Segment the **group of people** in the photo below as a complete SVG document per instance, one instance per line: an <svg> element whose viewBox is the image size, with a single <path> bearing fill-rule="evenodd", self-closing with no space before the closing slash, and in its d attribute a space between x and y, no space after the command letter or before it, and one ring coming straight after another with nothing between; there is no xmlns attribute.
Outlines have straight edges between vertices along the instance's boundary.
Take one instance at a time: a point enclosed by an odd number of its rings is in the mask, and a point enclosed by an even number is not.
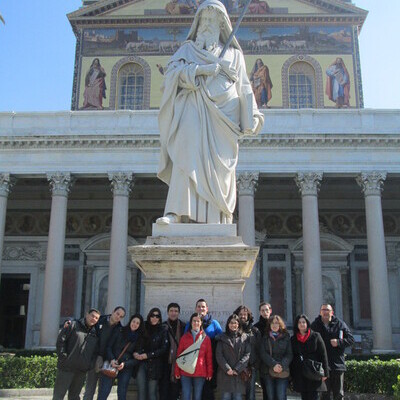
<svg viewBox="0 0 400 400"><path fill-rule="evenodd" d="M224 332L218 321L213 318L204 299L199 299L187 324L180 319L180 306L176 303L170 303L167 308L167 319L163 324L161 310L155 307L150 310L145 321L140 314L133 314L125 326L120 325L126 310L120 305L109 315L100 316L99 310L92 309L80 320L66 322L60 332L57 341L58 365L53 400L62 400L67 392L70 400L78 399L86 379L84 400L93 399L98 382L98 400L107 400L115 379L103 373L102 368L105 364L117 370L117 395L120 400L126 399L129 381L132 377L136 379L139 400L213 400L216 387L224 400L255 400L256 378L260 381L264 400L285 400L290 380L295 391L301 393L302 400L317 400L322 391L324 400L329 399L331 391L335 400L344 399L343 389L345 365L344 350L355 341L346 324L334 315L332 305L326 304L321 305L320 314L312 324L305 314L296 316L291 337L283 319L278 315L273 315L271 305L263 301L259 307L259 320L255 324L251 310L242 304L228 317ZM310 376L310 364L316 376Z"/></svg>

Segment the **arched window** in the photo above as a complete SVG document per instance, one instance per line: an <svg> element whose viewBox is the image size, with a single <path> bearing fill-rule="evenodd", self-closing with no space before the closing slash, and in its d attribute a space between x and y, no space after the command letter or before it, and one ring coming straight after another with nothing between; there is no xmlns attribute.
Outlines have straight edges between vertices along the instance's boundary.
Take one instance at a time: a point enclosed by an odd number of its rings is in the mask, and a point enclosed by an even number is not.
<svg viewBox="0 0 400 400"><path fill-rule="evenodd" d="M316 87L315 70L309 63L300 61L291 65L289 71L289 108L299 109L300 108L316 108Z"/></svg>
<svg viewBox="0 0 400 400"><path fill-rule="evenodd" d="M118 73L118 93L117 91L118 104L117 109L136 110L140 110L144 108L144 71L142 66L136 63L129 63L122 66Z"/></svg>

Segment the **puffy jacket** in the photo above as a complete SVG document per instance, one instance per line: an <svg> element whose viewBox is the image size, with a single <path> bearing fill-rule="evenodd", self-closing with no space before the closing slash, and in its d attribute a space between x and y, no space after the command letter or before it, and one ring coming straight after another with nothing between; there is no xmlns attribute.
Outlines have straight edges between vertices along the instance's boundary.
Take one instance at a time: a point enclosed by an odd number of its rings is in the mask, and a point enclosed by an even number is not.
<svg viewBox="0 0 400 400"><path fill-rule="evenodd" d="M354 343L354 338L345 322L334 316L326 327L323 322L321 316L318 316L311 325L312 329L320 334L324 342L327 351L330 370L342 371L346 371L344 351L346 347L351 347ZM338 339L338 347L332 347L330 340L332 339Z"/></svg>
<svg viewBox="0 0 400 400"><path fill-rule="evenodd" d="M58 368L65 371L80 371L85 372L93 368L98 348L98 337L96 333L95 327L87 327L84 318L76 321L73 321L61 330L57 338L56 349L58 357Z"/></svg>
<svg viewBox="0 0 400 400"><path fill-rule="evenodd" d="M151 327L148 331L148 335L145 345L144 351L147 355L147 358L144 362L146 363L147 375L148 379L153 380L157 380L162 377L164 368L163 369L164 356L169 348L169 342L167 330L161 324L156 327ZM147 322L146 325L147 328Z"/></svg>
<svg viewBox="0 0 400 400"><path fill-rule="evenodd" d="M221 334L222 333L222 329L218 321L214 319L213 319L211 314L207 314L203 319L203 329L207 336L213 341L217 335ZM185 327L185 333L190 331L190 326L189 322L188 322Z"/></svg>
<svg viewBox="0 0 400 400"><path fill-rule="evenodd" d="M212 377L213 373L212 352L211 342L210 338L206 336L201 344L197 362L194 374L190 374L180 369L178 365L175 365L175 376L179 377L182 375L192 377L203 377L208 378ZM194 343L200 336L205 331L200 331L194 340L191 332L185 333L180 340L177 352L177 357L186 349Z"/></svg>
<svg viewBox="0 0 400 400"><path fill-rule="evenodd" d="M269 373L269 368L274 366L278 364L282 365L284 370L289 371L289 366L291 362L293 357L292 352L292 347L289 333L283 333L274 340L269 336L264 336L261 341L260 346L260 352L261 364L260 369L261 373L265 375ZM272 349L272 355L270 354Z"/></svg>

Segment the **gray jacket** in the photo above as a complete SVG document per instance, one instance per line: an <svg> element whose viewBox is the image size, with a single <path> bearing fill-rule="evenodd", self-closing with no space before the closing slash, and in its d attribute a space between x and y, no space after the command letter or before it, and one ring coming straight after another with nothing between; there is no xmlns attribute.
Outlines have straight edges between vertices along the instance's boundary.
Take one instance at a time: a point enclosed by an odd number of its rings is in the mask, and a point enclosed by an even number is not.
<svg viewBox="0 0 400 400"><path fill-rule="evenodd" d="M273 367L277 364L281 364L284 370L289 371L289 366L293 358L291 342L289 333L283 333L274 341L269 335L265 335L261 340L260 345L260 357L261 361L260 366L260 373L264 375L268 374L269 367ZM272 355L270 354L272 349Z"/></svg>
<svg viewBox="0 0 400 400"><path fill-rule="evenodd" d="M56 347L58 358L58 362L57 367L65 371L78 371L85 372L93 368L95 359L98 349L98 337L96 333L95 327L87 327L84 318L77 321L73 321L66 327L61 330L58 336Z"/></svg>
<svg viewBox="0 0 400 400"><path fill-rule="evenodd" d="M246 390L246 387L239 375L247 366L249 361L251 348L250 340L246 334L238 334L234 336L230 336L225 333L223 333L216 338L217 342L216 354L216 358L218 365L217 381L218 387L221 393L227 392L240 393L244 394ZM230 369L232 369L238 373L238 375L229 376L226 372Z"/></svg>

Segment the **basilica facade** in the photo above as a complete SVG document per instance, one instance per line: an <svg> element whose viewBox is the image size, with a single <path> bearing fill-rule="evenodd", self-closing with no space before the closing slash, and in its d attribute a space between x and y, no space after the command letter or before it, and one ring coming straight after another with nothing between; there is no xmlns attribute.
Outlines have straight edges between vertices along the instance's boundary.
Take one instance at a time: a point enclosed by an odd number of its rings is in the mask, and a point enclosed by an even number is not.
<svg viewBox="0 0 400 400"><path fill-rule="evenodd" d="M395 110L364 110L358 44L358 38L367 13L348 1L328 0L253 0L237 34L245 56L248 72L258 104L266 118L260 135L241 139L237 175L238 202L234 220L245 243L259 246L260 252L253 273L244 290L244 300L257 315L258 302L264 300L292 326L294 317L305 310L315 314L321 298L333 305L336 314L350 325L357 337L356 351L400 349L400 162L400 112ZM83 7L67 16L77 39L71 111L46 113L0 113L0 249L2 253L0 303L0 344L6 347L54 346L58 326L67 317L77 317L92 306L106 313L113 305L107 295L110 282L118 284L128 312L144 311L145 276L121 248L143 243L152 233L152 224L163 212L168 188L156 178L159 153L158 109L163 75L168 59L185 39L198 4L194 1L102 0L83 2ZM242 2L228 0L225 5L234 24L243 6ZM196 298L192 304L182 305L184 317L190 316ZM212 309L212 299L208 299L215 318L231 310Z"/></svg>

